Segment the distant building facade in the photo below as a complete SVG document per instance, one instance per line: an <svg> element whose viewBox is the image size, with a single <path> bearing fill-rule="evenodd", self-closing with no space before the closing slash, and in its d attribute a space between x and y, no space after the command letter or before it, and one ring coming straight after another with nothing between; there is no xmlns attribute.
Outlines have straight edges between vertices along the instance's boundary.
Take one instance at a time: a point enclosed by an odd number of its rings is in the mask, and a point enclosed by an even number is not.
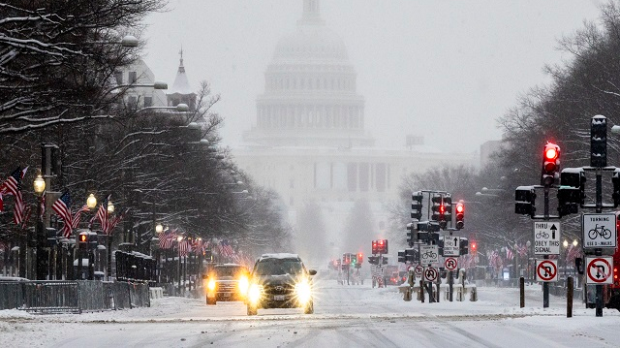
<svg viewBox="0 0 620 348"><path fill-rule="evenodd" d="M445 154L426 147L422 137L412 136L395 142L393 149L376 148L374 139L365 128L364 98L356 92L356 73L349 60L345 44L338 35L326 27L320 16L320 2L316 0L304 0L303 17L298 21L296 32L281 39L276 47L273 58L265 73L265 92L257 97L256 122L244 135L244 145L231 150L239 166L253 177L259 185L272 188L280 194L287 205L293 223L306 202L315 202L321 205L333 243L337 244L341 239L340 233L356 200L365 200L370 204L376 225L377 238L387 224L387 205L398 198L398 188L404 176L412 172L423 172L435 166L462 164L475 165L473 154Z"/></svg>

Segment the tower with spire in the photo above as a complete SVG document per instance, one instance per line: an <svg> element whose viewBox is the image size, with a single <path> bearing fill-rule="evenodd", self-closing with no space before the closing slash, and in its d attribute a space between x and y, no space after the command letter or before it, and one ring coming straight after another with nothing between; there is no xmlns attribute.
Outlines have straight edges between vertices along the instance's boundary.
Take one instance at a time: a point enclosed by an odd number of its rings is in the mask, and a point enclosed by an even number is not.
<svg viewBox="0 0 620 348"><path fill-rule="evenodd" d="M168 90L167 97L167 102L168 106L176 106L179 104L183 103L189 106L190 111L194 111L196 107L196 93L193 92L191 88L186 74L185 69L183 62L183 48L179 52L180 57L180 61L176 76L173 84L171 89Z"/></svg>

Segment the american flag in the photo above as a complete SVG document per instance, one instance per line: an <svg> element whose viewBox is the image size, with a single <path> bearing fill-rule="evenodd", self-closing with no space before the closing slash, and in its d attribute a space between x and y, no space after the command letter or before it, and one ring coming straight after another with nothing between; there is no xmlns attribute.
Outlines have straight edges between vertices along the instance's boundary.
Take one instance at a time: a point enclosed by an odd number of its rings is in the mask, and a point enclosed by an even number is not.
<svg viewBox="0 0 620 348"><path fill-rule="evenodd" d="M218 246L218 250L220 254L221 255L227 257L228 257L234 254L234 251L231 246L228 242L227 240L222 240Z"/></svg>
<svg viewBox="0 0 620 348"><path fill-rule="evenodd" d="M20 166L17 169L13 171L9 177L5 181L0 188L0 193L4 193L4 194L17 196L17 192L19 191L21 181L25 175L27 171L28 167L27 167L22 170Z"/></svg>
<svg viewBox="0 0 620 348"><path fill-rule="evenodd" d="M78 228L82 213L85 212L89 211L89 209L87 205L84 205L83 207L76 212L71 221L72 221L72 227L74 228Z"/></svg>
<svg viewBox="0 0 620 348"><path fill-rule="evenodd" d="M103 230L104 234L109 235L111 234L113 229L122 221L129 210L129 208L122 213L118 215L112 220L106 223L106 229Z"/></svg>
<svg viewBox="0 0 620 348"><path fill-rule="evenodd" d="M570 263L574 262L575 259L582 256L582 252L581 249L572 245L570 245L567 251L566 256L566 260L569 264Z"/></svg>
<svg viewBox="0 0 620 348"><path fill-rule="evenodd" d="M58 199L53 203L52 208L59 216L64 222L64 225L62 231L65 238L70 238L72 231L72 226L73 220L71 215L70 206L71 201L69 192L67 191Z"/></svg>
<svg viewBox="0 0 620 348"><path fill-rule="evenodd" d="M13 220L16 225L19 225L23 223L26 210L26 206L23 200L22 192L18 189L14 195L15 199L14 209Z"/></svg>
<svg viewBox="0 0 620 348"><path fill-rule="evenodd" d="M491 266L497 271L499 271L503 266L503 262L501 258L501 257L497 251L493 251L488 255L489 265Z"/></svg>
<svg viewBox="0 0 620 348"><path fill-rule="evenodd" d="M192 247L191 242L187 239L183 239L183 240L179 242L179 247L178 245L179 251L179 255L182 256L186 256L192 251Z"/></svg>
<svg viewBox="0 0 620 348"><path fill-rule="evenodd" d="M509 260L513 260L514 258L514 254L512 250L510 248L506 247L506 259Z"/></svg>
<svg viewBox="0 0 620 348"><path fill-rule="evenodd" d="M168 249L172 248L174 241L176 237L175 234L168 230L159 234L159 245L160 249Z"/></svg>
<svg viewBox="0 0 620 348"><path fill-rule="evenodd" d="M525 245L519 245L517 248L517 252L520 257L522 258L526 257L528 253L527 246Z"/></svg>
<svg viewBox="0 0 620 348"><path fill-rule="evenodd" d="M93 223L97 220L99 220L101 229L104 233L108 229L107 224L108 226L108 215L107 210L108 202L111 196L112 195L108 195L105 200L101 203L95 215L90 221L89 224L89 228L93 229L92 228Z"/></svg>

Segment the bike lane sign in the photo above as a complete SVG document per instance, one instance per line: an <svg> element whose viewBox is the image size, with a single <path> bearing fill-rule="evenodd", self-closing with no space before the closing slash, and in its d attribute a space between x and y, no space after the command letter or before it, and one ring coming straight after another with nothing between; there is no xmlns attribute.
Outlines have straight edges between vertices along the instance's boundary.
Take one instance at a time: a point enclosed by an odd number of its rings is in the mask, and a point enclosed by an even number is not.
<svg viewBox="0 0 620 348"><path fill-rule="evenodd" d="M617 233L616 228L616 218L615 213L591 213L589 214L583 214L582 226L583 236L583 248L616 248Z"/></svg>
<svg viewBox="0 0 620 348"><path fill-rule="evenodd" d="M438 268L439 264L438 245L420 245L420 261L423 266L427 266L430 265Z"/></svg>
<svg viewBox="0 0 620 348"><path fill-rule="evenodd" d="M613 257L597 256L595 257L586 257L586 271L587 277L586 284L613 284Z"/></svg>
<svg viewBox="0 0 620 348"><path fill-rule="evenodd" d="M534 221L534 255L560 255L560 236L561 226L559 221Z"/></svg>

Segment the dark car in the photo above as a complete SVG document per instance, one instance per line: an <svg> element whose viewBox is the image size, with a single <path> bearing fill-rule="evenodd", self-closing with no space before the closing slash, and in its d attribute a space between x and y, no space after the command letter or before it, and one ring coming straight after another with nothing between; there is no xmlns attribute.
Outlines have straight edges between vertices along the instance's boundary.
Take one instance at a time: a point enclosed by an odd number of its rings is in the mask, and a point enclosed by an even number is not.
<svg viewBox="0 0 620 348"><path fill-rule="evenodd" d="M316 270L307 270L297 254L280 253L278 254L264 254L257 261L252 272L247 297L247 315L256 315L259 308L303 308L305 314L310 314L314 312L313 299L313 284L311 276L316 274Z"/></svg>
<svg viewBox="0 0 620 348"><path fill-rule="evenodd" d="M209 272L205 278L206 298L207 305L215 305L218 300L223 301L245 301L249 279L249 272L246 267L236 264L225 264L216 266Z"/></svg>

